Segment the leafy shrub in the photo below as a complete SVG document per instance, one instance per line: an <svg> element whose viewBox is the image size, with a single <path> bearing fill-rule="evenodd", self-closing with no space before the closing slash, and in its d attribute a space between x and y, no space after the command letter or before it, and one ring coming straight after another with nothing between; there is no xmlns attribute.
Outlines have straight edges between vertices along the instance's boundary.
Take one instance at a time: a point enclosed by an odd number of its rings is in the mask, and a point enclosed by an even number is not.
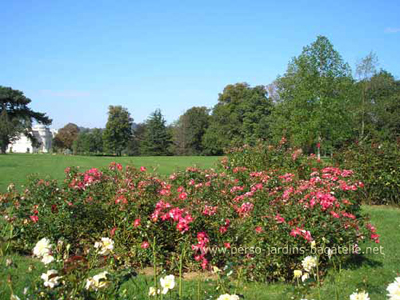
<svg viewBox="0 0 400 300"><path fill-rule="evenodd" d="M241 147L233 148L227 151L228 157L222 161L222 166L229 172L241 173L239 171L243 168L253 171L278 170L281 172L291 172L295 170L296 176L300 179L308 177L314 168L320 168L322 162L316 159L315 155L308 156L304 155L302 149L293 149L287 146L286 139L283 137L278 145L271 145L264 142L260 142L255 146L245 145Z"/></svg>
<svg viewBox="0 0 400 300"><path fill-rule="evenodd" d="M363 183L353 179L353 172L323 165L313 157L305 157L298 151L287 150L282 142L278 147L245 147L230 153L221 165L220 171L191 168L173 174L166 180L148 174L144 168L124 167L114 163L104 170L92 169L83 173L74 168L66 170L66 178L62 186L58 187L55 182L33 180L25 191L19 192L13 190L1 196L1 213L15 228L14 248L28 251L41 237L48 237L55 241L61 239L72 245L70 250L77 254L87 252L87 248L102 237L111 237L115 242L121 264L141 268L155 264L172 271L177 271L180 258L186 270L208 269L230 265L239 270L249 280L265 281L291 279L294 270L299 268L303 259L318 248L322 273L329 262L328 248L336 250L343 246L355 247L367 238L380 242L375 229L360 212L360 202L356 192L363 187ZM340 260L349 253L335 253Z"/></svg>
<svg viewBox="0 0 400 300"><path fill-rule="evenodd" d="M355 144L339 153L334 157L336 163L344 167L354 170L357 177L363 180L365 187L360 195L366 203L379 205L396 204L400 204L400 150L398 144L384 143L366 143L362 144Z"/></svg>

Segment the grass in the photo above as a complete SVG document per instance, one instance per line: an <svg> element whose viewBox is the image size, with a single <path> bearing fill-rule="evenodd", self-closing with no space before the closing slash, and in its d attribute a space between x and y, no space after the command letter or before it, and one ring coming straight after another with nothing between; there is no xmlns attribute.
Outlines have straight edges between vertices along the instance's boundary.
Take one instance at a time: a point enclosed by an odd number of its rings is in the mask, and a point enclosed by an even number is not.
<svg viewBox="0 0 400 300"><path fill-rule="evenodd" d="M322 289L323 299L334 299L334 286L331 281L335 279L341 295L340 299L349 299L349 295L357 289L361 290L365 290L369 293L371 300L380 299L387 299L386 295L387 293L386 288L389 283L393 282L395 278L400 276L400 209L391 207L379 206L364 206L363 211L371 216L371 222L376 226L381 237L381 243L377 244L370 242L366 243L366 247L382 247L382 254L377 254L369 253L349 262L344 268L339 276L332 276L328 277L327 282ZM312 298L317 299L316 292Z"/></svg>
<svg viewBox="0 0 400 300"><path fill-rule="evenodd" d="M370 214L372 223L377 226L381 239L381 244L366 243L363 248L370 246L382 246L384 255L380 254L366 254L352 260L344 266L339 275L331 273L326 277L322 286L321 299L328 300L335 299L335 284L340 293L339 299L349 299L349 295L357 290L367 290L372 300L386 299L386 288L388 284L394 281L395 277L400 276L400 209L396 208L377 206L363 206L364 213ZM14 254L8 254L0 259L0 299L9 299L9 289L6 282L10 275L15 293L21 297L23 289L30 282L39 278L44 266L28 257L24 257ZM238 292L244 295L245 299L291 299L287 291L293 286L288 283L273 283L269 284L255 283L242 283ZM127 282L124 287L127 291L130 299L147 299L148 286L152 283L151 278L140 274L138 277ZM184 289L187 299L196 299L197 280L186 280ZM211 282L205 282L201 284L202 296L204 300L215 289ZM319 299L315 288L306 299ZM6 258L12 258L15 264L6 268L5 263ZM36 266L32 272L28 271L30 265Z"/></svg>
<svg viewBox="0 0 400 300"><path fill-rule="evenodd" d="M60 180L64 179L64 168L71 166L79 166L84 170L94 167L106 167L110 163L114 161L125 165L129 164L137 166L144 166L149 170L154 170L160 175L168 175L172 173L177 169L181 169L195 165L202 168L209 168L214 167L219 157L186 156L164 157L123 157L89 156L74 156L41 154L8 154L6 155L0 155L0 193L5 192L8 185L12 182L18 186L25 184L28 176L33 173L40 175L43 178L48 178Z"/></svg>

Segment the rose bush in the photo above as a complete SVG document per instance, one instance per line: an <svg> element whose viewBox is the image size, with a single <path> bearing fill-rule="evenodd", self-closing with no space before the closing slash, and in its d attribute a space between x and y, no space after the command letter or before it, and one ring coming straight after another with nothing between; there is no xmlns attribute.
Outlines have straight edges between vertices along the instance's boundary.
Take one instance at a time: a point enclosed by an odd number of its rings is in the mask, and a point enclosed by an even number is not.
<svg viewBox="0 0 400 300"><path fill-rule="evenodd" d="M364 240L371 239L378 243L379 237L374 226L361 214L358 190L363 189L363 184L355 179L352 171L324 165L313 157L306 157L298 150L287 149L283 139L279 146L268 146L244 147L230 152L217 171L191 168L173 174L168 178L159 178L146 172L145 168L124 167L114 162L105 170L92 169L82 173L76 168L67 168L65 181L59 186L53 181L33 179L25 190L19 192L13 189L1 196L1 213L14 227L13 248L22 251L29 251L36 242L45 236L55 241L60 239L71 245L71 251L76 255L87 252L92 245L105 237L112 238L120 264L141 268L155 264L175 273L179 268L179 258L185 270L208 269L230 265L241 272L246 279L259 281L292 280L294 270L301 269L303 259L311 254L312 248L321 251L319 265L322 276L332 254L344 259L348 254L334 252L341 247L357 248Z"/></svg>

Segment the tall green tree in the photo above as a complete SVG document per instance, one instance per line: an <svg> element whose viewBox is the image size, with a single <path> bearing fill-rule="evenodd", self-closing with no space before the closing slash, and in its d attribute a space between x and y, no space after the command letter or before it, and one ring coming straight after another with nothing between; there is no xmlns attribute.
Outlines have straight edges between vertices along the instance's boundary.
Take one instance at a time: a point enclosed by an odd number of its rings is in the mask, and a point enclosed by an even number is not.
<svg viewBox="0 0 400 300"><path fill-rule="evenodd" d="M46 114L34 111L28 106L31 102L31 99L27 98L21 91L12 89L13 88L0 86L0 153L5 154L9 144L15 140L22 134L26 135L33 142L37 142L31 132L33 121L46 125L50 125L52 121Z"/></svg>
<svg viewBox="0 0 400 300"><path fill-rule="evenodd" d="M170 149L171 141L172 137L166 125L166 122L160 110L156 110L156 111L152 113L146 122L145 130L143 140L140 147L141 149L141 155L153 156L170 155Z"/></svg>
<svg viewBox="0 0 400 300"><path fill-rule="evenodd" d="M369 89L366 97L367 101L370 105L370 109L368 111L369 119L372 124L373 129L372 134L373 138L378 138L382 140L396 141L400 142L400 80L396 80L393 75L386 71L382 70L371 77L369 84Z"/></svg>
<svg viewBox="0 0 400 300"><path fill-rule="evenodd" d="M203 142L203 137L209 125L210 119L209 109L205 107L192 107L185 112L179 119L173 127L173 131L174 151L177 155L199 155L203 154L204 150Z"/></svg>
<svg viewBox="0 0 400 300"><path fill-rule="evenodd" d="M254 144L257 139L263 139L267 137L269 132L268 123L268 118L272 109L272 103L271 99L267 97L267 90L265 86L250 87L247 83L239 83L226 86L221 94L219 94L218 103L214 106L211 117L209 126L203 140L203 144L208 154L218 155L223 153L223 149L237 144L240 145L245 143Z"/></svg>
<svg viewBox="0 0 400 300"><path fill-rule="evenodd" d="M350 110L350 102L354 95L354 83L349 65L345 62L327 38L323 36L318 36L316 41L304 48L301 54L289 63L286 73L275 82L279 96L271 119L272 135L275 140L279 140L284 134L293 146L300 147L307 151L316 151L317 145L321 144L323 150L328 151L340 146L343 142L352 138L353 134L352 116Z"/></svg>
<svg viewBox="0 0 400 300"><path fill-rule="evenodd" d="M133 120L130 115L127 109L120 106L109 106L108 119L105 130L103 135L104 147L106 151L113 153L120 156L127 146L129 142L132 137L132 130Z"/></svg>

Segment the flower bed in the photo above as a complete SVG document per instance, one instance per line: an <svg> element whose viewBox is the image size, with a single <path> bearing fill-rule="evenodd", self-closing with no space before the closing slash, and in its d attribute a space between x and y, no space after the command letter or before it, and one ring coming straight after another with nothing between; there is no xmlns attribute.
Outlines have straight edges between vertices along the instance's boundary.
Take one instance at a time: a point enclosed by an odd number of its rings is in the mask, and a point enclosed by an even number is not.
<svg viewBox="0 0 400 300"><path fill-rule="evenodd" d="M76 168L67 168L66 178L60 187L53 181L33 179L24 191L19 192L12 188L7 194L1 195L1 212L14 227L13 248L22 251L30 252L34 244L43 237L69 244L71 254L85 254L92 245L103 237L112 238L118 251L121 263L139 268L153 265L153 252L157 252L157 263L172 272L177 271L179 259L184 249L183 265L185 270L221 268L229 264L240 270L248 280L267 281L293 278L293 272L301 266L301 261L311 253L313 247L320 251L320 271L323 275L331 255L344 259L352 252L356 252L362 240L371 239L379 244L379 237L374 226L360 213L360 202L357 197L357 190L364 188L361 182L353 180L353 172L323 165L313 157L304 157L301 152L285 149L283 143L277 147L267 147L262 157L253 157L259 148L243 147L229 154L218 171L192 168L176 173L165 179L152 176L143 168L126 167L113 163L105 170L92 169L82 173ZM267 161L271 168L266 168L261 164Z"/></svg>

